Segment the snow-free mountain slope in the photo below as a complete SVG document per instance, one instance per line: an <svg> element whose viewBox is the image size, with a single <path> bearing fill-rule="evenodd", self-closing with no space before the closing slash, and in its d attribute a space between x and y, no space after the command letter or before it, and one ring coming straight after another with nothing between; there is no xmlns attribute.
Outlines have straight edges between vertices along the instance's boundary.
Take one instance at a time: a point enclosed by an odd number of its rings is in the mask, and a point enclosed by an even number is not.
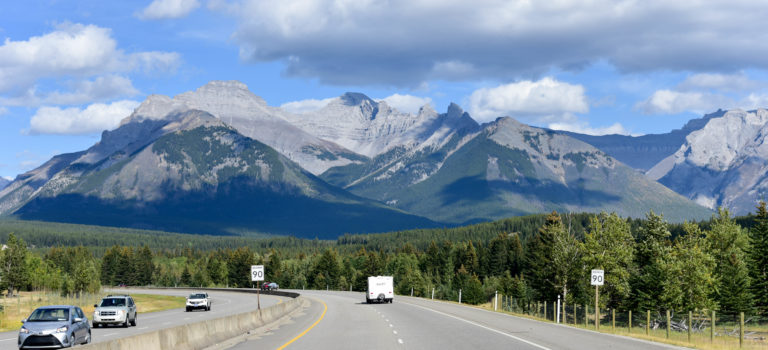
<svg viewBox="0 0 768 350"><path fill-rule="evenodd" d="M737 214L744 214L753 211L758 201L764 199L768 191L768 145L766 141L768 134L768 112L764 108L753 111L732 110L725 113L722 117L710 119L703 128L688 135L685 143L673 154L648 171L648 176L702 205L712 208L723 206L728 208Z"/></svg>
<svg viewBox="0 0 768 350"><path fill-rule="evenodd" d="M160 229L173 231L224 234L239 232L265 232L331 238L345 232L373 232L435 225L428 220L400 212L371 201L357 197L327 184L265 144L245 136L207 112L188 110L178 114L163 127L164 133L133 153L115 152L121 156L97 164L73 163L60 171L14 213L24 219L28 219ZM66 186L56 185L66 181ZM127 123L120 128L131 127Z"/></svg>
<svg viewBox="0 0 768 350"><path fill-rule="evenodd" d="M203 110L217 117L236 129L244 135L258 140L274 148L312 173L318 174L333 166L345 165L361 159L361 156L331 141L321 139L302 130L286 120L289 113L279 108L268 106L262 98L250 92L245 84L235 81L213 81L193 91L183 93L172 98L160 95L153 95L146 99L124 123L147 119L162 119L175 112L193 109Z"/></svg>
<svg viewBox="0 0 768 350"><path fill-rule="evenodd" d="M372 160L379 167L370 167L367 172L359 172L360 166L349 166L332 169L322 175L328 180L346 187L356 194L380 200L407 211L428 217L437 221L460 223L497 219L502 217L555 210L566 212L599 211L615 211L622 215L639 217L649 210L664 213L669 220L699 219L709 216L709 212L585 143L567 136L522 124L510 118L501 118L477 131L455 135L439 147L421 149L417 152L405 151L383 155Z"/></svg>

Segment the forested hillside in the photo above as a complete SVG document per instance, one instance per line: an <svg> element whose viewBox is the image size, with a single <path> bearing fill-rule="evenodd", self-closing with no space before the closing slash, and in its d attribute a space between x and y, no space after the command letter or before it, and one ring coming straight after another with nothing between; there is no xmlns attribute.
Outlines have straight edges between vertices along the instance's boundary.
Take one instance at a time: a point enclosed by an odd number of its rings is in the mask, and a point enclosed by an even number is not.
<svg viewBox="0 0 768 350"><path fill-rule="evenodd" d="M669 225L662 216L650 212L643 220L626 220L614 214L556 214L527 216L456 228L405 231L371 235L346 235L334 241L309 240L283 237L273 238L213 237L111 229L89 226L49 224L17 221L0 222L0 237L9 247L2 252L2 287L7 290L58 290L65 294L96 289L103 285L213 286L250 287L249 273L251 264L265 264L268 280L278 282L282 288L302 288L364 290L366 277L372 275L394 275L397 293L428 296L434 287L436 297L455 300L461 288L464 302L477 303L486 301L496 291L523 301L551 301L564 294L566 303L586 304L595 299L588 280L590 269L605 269L606 284L601 291L601 306L638 310L675 310L712 309L727 313L750 310L764 314L768 309L768 295L764 292L768 286L768 210L763 202L754 216L732 218L727 210L722 209L708 222ZM71 246L75 242L93 243L93 247Z"/></svg>

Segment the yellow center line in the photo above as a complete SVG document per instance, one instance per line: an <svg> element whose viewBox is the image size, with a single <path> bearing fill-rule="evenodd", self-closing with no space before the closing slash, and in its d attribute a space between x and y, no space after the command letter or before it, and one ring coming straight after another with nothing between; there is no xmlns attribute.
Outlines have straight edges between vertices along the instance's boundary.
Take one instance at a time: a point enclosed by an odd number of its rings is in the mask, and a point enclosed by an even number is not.
<svg viewBox="0 0 768 350"><path fill-rule="evenodd" d="M280 347L276 350L282 350L297 340L302 337L309 331L317 325L324 317L328 308L326 303L325 303L321 300L319 300L315 299L324 305L324 309L320 317L309 327L301 333Z"/></svg>

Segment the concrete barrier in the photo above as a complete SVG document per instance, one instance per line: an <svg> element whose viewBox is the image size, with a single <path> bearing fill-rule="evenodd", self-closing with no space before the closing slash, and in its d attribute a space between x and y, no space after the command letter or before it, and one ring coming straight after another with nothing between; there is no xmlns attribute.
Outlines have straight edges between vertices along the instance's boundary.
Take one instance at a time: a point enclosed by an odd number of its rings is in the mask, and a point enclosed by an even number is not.
<svg viewBox="0 0 768 350"><path fill-rule="evenodd" d="M109 341L90 344L82 347L82 349L113 350L120 350L139 349L143 350L166 349L193 350L202 349L247 332L265 325L276 320L299 307L303 301L298 293L275 291L266 294L285 296L294 298L286 302L280 303L258 311L254 311L193 323L178 326ZM241 292L257 292L251 289L216 289L210 288L209 290L234 291Z"/></svg>

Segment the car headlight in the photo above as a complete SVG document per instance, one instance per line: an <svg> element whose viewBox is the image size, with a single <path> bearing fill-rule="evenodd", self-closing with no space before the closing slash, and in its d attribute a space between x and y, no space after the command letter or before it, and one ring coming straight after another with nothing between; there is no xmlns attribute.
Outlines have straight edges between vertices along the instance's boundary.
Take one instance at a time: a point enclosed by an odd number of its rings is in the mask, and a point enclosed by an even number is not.
<svg viewBox="0 0 768 350"><path fill-rule="evenodd" d="M67 332L68 328L68 326L64 326L56 329L56 333L62 333Z"/></svg>
<svg viewBox="0 0 768 350"><path fill-rule="evenodd" d="M21 327L20 332L21 333L28 334L29 332L29 330L24 327Z"/></svg>

